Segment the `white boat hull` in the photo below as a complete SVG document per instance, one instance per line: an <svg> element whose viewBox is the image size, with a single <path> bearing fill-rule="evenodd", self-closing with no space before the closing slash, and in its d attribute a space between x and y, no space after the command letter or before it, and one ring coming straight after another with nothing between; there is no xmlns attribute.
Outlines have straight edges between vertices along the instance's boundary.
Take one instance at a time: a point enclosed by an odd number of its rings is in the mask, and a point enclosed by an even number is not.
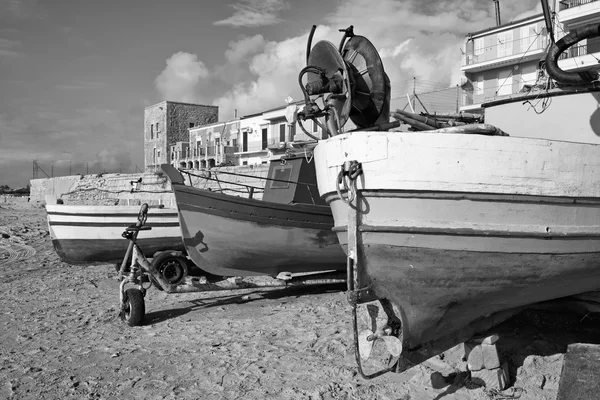
<svg viewBox="0 0 600 400"><path fill-rule="evenodd" d="M371 287L378 298L390 300L396 307L402 324L402 342L406 351L419 348L438 349L435 343L456 344L474 333L467 328L479 320L534 303L584 292L600 288L600 146L596 145L521 138L413 133L364 132L338 136L319 143L315 151L315 157L319 191L331 206L340 243L348 253L348 217L356 216L340 198L336 186L340 166L346 161L359 161L363 171L355 180L360 213L350 226L357 226L357 266L362 284L357 289ZM345 199L349 192L340 191Z"/></svg>
<svg viewBox="0 0 600 400"><path fill-rule="evenodd" d="M93 206L47 205L49 231L55 249L63 261L73 264L90 264L122 261L129 242L121 236L126 227L135 224L140 208L139 206ZM179 226L177 210L150 208L148 213L147 224L153 229L146 231L141 231L138 236L137 242L146 256L151 257L155 252L165 250L184 250Z"/></svg>

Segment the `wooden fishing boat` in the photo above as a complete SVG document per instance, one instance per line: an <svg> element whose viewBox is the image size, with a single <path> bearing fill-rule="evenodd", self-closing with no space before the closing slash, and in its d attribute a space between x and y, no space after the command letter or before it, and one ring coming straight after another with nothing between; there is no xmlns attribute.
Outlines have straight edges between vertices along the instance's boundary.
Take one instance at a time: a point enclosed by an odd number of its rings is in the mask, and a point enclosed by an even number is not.
<svg viewBox="0 0 600 400"><path fill-rule="evenodd" d="M281 273L299 273L345 269L345 256L332 229L334 220L330 209L316 192L314 165L306 163L305 156L286 159L285 165L271 162L268 180L261 200L215 192L184 185L184 178L178 170L167 164L160 166L169 178L176 198L182 237L188 255L199 268L215 275L226 276L277 275ZM273 176L287 177L290 181L274 179ZM306 186L312 180L314 186Z"/></svg>
<svg viewBox="0 0 600 400"><path fill-rule="evenodd" d="M375 49L362 37L352 36L339 51L332 45L316 44L303 71L314 72L303 90L306 98L305 119L325 118L331 138L319 142L314 152L319 191L332 209L339 240L348 257L349 287L359 371L367 379L380 374L364 375L361 365L378 339L386 343L388 355L404 357L418 363L493 326L531 304L599 289L600 283L600 149L597 120L589 118L597 112L597 95L592 89L570 88L544 95L558 99L557 105L580 99L587 106L576 114L591 113L570 126L559 109L545 114L541 128L505 110L518 104L506 102L487 105L495 128L487 125L424 130L420 120L416 129L422 132L385 132L375 118L387 120L386 100L356 132L344 133L340 131L346 118L357 119L348 109L356 110L353 88L364 82L363 96L382 82L383 68ZM328 94L331 100L321 110L309 96ZM555 63L561 52L550 50L548 64ZM411 364L397 362L392 368L399 371ZM332 75L312 71L341 71ZM523 108L523 99L512 99Z"/></svg>
<svg viewBox="0 0 600 400"><path fill-rule="evenodd" d="M126 227L136 221L139 211L139 206L105 206L46 204L49 231L53 245L61 260L70 264L83 265L121 261L127 251L128 241L123 239L121 235ZM177 213L175 209L149 208L147 224L153 228L147 231L140 232L138 242L146 257L152 257L154 253L164 250L185 250L181 238Z"/></svg>
<svg viewBox="0 0 600 400"><path fill-rule="evenodd" d="M494 324L501 321L500 313L535 303L594 290L600 288L600 157L600 145L535 139L473 135L453 135L421 132L393 133L382 132L358 133L335 136L320 143L315 150L319 189L332 208L338 240L359 268L358 290L371 289L370 297L390 301L401 324L398 334L405 354L414 350L425 351L430 356L446 349L446 345L460 343L479 330L478 320L490 317ZM336 189L338 178L347 162L361 166L354 179L346 178L350 191ZM347 196L354 196L353 208L347 205Z"/></svg>

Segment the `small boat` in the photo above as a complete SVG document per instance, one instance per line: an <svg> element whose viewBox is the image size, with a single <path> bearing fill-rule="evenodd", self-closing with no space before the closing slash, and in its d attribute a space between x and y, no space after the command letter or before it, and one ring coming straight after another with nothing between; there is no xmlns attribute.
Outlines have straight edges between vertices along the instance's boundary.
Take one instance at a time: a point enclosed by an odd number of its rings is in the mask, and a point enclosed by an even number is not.
<svg viewBox="0 0 600 400"><path fill-rule="evenodd" d="M124 257L128 247L128 242L121 237L124 229L136 221L139 211L139 206L107 206L48 204L46 206L49 230L53 245L61 260L68 263L78 265L85 265L114 262L120 262ZM149 208L147 225L151 226L152 230L141 232L137 240L146 257L151 257L157 252L165 250L174 250L183 251L184 247L181 238L177 213L175 209Z"/></svg>
<svg viewBox="0 0 600 400"><path fill-rule="evenodd" d="M498 106L497 127L470 125L416 132L387 132L375 119L389 120L385 103L370 113L370 124L358 125L353 88L363 83L362 97L385 79L377 51L366 39L352 34L344 47L344 37L339 51L331 44L317 43L302 74L310 70L309 81L303 89L306 101L304 118L325 118L331 138L319 142L314 151L319 192L332 208L337 236L348 257L348 274L359 372L368 379L390 370L402 371L410 364L399 362L378 374L366 375L360 363L368 357L377 339L386 343L388 355L419 363L488 329L532 304L600 289L600 146L592 113L597 111L597 102L578 113L589 112L588 118L574 123L578 129L570 130L560 109L545 114L543 129L506 110L526 107L521 99L489 105L490 110ZM597 89L579 87L544 94L559 99L557 105L582 99L587 104L598 95ZM308 96L332 93L330 102L321 110ZM339 121L352 119L360 130L343 134ZM561 52L550 50L548 63L554 63Z"/></svg>
<svg viewBox="0 0 600 400"><path fill-rule="evenodd" d="M303 152L301 156L285 158L282 164L272 160L261 200L211 191L185 185L183 175L171 165L165 164L160 166L170 180L177 204L182 238L188 255L199 268L214 275L227 276L278 275L283 272L291 274L345 269L345 256L332 229L334 220L330 209L320 197L316 189L314 163L308 163Z"/></svg>

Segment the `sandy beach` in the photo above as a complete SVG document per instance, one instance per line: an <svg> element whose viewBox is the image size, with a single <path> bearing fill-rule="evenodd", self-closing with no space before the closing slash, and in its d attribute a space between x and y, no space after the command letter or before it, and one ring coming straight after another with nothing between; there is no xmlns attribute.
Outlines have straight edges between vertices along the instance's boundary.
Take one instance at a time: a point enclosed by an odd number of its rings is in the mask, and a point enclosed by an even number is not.
<svg viewBox="0 0 600 400"><path fill-rule="evenodd" d="M0 299L4 306L0 315L0 398L15 399L303 399L506 399L556 399L566 346L571 343L600 341L600 316L558 313L554 311L526 311L494 329L501 336L497 346L503 359L509 362L511 383L508 390L498 393L474 383L467 374L461 345L401 374L391 373L369 381L359 378L355 363L350 312L343 286L168 295L153 288L147 292L145 325L133 328L125 325L118 317L118 284L114 265L74 266L61 262L50 243L44 206L30 204L1 203L0 210Z"/></svg>

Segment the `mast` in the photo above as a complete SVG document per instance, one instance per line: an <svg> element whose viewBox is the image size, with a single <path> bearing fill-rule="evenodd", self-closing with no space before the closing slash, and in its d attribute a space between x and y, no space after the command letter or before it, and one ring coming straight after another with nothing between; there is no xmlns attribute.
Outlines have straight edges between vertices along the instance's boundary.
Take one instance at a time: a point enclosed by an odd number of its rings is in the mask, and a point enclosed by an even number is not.
<svg viewBox="0 0 600 400"><path fill-rule="evenodd" d="M542 8L544 16L546 27L551 40L551 43L555 43L554 35L553 31L552 16L549 5L548 0L541 0Z"/></svg>
<svg viewBox="0 0 600 400"><path fill-rule="evenodd" d="M493 0L495 4L495 11L496 21L496 25L499 26L501 25L500 8L499 4L499 0Z"/></svg>

